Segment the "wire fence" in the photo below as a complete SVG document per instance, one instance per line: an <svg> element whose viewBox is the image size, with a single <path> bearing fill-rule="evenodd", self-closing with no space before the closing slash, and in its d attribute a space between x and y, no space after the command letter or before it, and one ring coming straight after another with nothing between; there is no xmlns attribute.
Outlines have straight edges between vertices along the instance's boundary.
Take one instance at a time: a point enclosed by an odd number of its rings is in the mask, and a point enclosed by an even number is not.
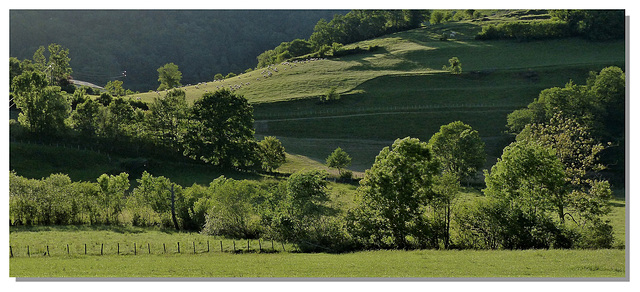
<svg viewBox="0 0 640 292"><path fill-rule="evenodd" d="M347 107L314 109L303 111L293 111L285 113L256 113L255 118L257 120L281 119L290 118L296 118L313 117L339 115L377 114L384 113L404 112L423 111L442 109L463 109L467 108L471 109L496 108L509 108L509 109L527 106L522 104L500 103L495 102L493 103L463 103L441 104L414 105L398 106L363 107Z"/></svg>
<svg viewBox="0 0 640 292"><path fill-rule="evenodd" d="M219 253L269 253L297 251L293 246L287 245L283 242L276 242L272 240L241 240L225 241L221 240L209 241L198 241L182 242L178 241L169 243L165 242L160 243L156 242L133 243L106 243L96 242L81 244L55 244L49 245L45 244L31 245L10 245L10 257L24 257L28 258L35 257L70 256L100 256L117 255L122 256L153 255L165 255Z"/></svg>

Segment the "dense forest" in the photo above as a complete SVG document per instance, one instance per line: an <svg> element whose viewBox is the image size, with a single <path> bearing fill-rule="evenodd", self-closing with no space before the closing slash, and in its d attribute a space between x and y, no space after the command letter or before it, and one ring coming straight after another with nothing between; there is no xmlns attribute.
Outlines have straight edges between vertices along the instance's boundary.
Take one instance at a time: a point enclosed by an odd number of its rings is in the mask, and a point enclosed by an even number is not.
<svg viewBox="0 0 640 292"><path fill-rule="evenodd" d="M166 11L158 10L89 10L85 11L55 10L11 10L10 15L10 55L19 59L31 59L38 47L56 43L69 49L74 79L91 82L102 87L111 80L122 80L125 88L137 91L146 91L157 87L157 68L169 62L175 63L182 69L184 85L213 79L215 74L239 73L256 66L256 56L284 41L307 37L313 32L314 25L322 18L332 19L333 14L345 12L326 10L202 10L197 11L185 10Z"/></svg>

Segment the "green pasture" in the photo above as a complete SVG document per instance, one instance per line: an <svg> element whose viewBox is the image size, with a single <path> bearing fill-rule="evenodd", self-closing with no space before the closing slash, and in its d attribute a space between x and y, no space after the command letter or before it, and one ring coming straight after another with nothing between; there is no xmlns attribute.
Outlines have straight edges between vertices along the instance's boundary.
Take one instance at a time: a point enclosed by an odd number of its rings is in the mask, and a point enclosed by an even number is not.
<svg viewBox="0 0 640 292"><path fill-rule="evenodd" d="M10 259L10 277L145 277L150 277L261 278L369 278L477 278L618 278L622 280L625 276L625 250L536 250L514 251L500 250L482 251L476 250L456 251L420 250L416 251L371 251L343 254L306 254L283 252L266 254L256 253L239 254L214 252L195 254L183 254L84 256L59 256L17 257Z"/></svg>
<svg viewBox="0 0 640 292"><path fill-rule="evenodd" d="M243 85L236 92L246 97L254 106L257 134L277 136L290 154L304 156L316 161L322 161L337 147L343 147L353 158L352 170L363 171L369 167L380 150L398 138L409 136L427 140L444 124L459 120L471 125L485 139L490 157L498 156L511 138L504 134L507 115L514 110L527 106L543 89L564 85L568 82L584 83L589 71L598 71L607 66L625 66L625 41L595 42L574 38L537 41L478 41L474 39L483 24L514 20L517 16L512 17L498 16L490 17L488 22L465 21L428 26L347 45L344 48L377 46L377 50L341 57L286 64L277 64L270 68L261 68L221 81L204 81L197 85L185 86L188 101L192 102L204 94L225 87ZM462 62L463 75L452 75L442 69L454 55ZM342 95L339 101L321 105L317 99L331 88L335 88ZM164 92L152 92L135 95L143 100L150 101ZM441 34L455 32L456 36L445 41L440 40Z"/></svg>
<svg viewBox="0 0 640 292"><path fill-rule="evenodd" d="M378 45L378 50L339 58L298 63L294 66L276 64L277 72L272 71L271 77L263 78L264 67L218 82L204 79L200 85L185 86L188 100L192 101L202 96L205 91L216 91L218 86L243 85L237 92L243 95L253 103L259 103L310 98L323 94L331 87L336 87L338 92L347 92L376 77L399 74L443 73L442 66L447 64L448 59L455 56L461 60L464 72L488 70L504 70L519 71L572 66L589 66L596 70L615 64L624 64L625 52L624 41L608 42L591 42L576 38L530 42L506 41L477 41L472 38L482 29L478 23L463 21L464 22L436 25L393 34L345 46L347 48L358 46L365 48ZM458 32L457 37L446 41L439 41L441 32ZM150 101L161 93L150 92L137 95L143 100ZM561 80L563 85L568 80Z"/></svg>

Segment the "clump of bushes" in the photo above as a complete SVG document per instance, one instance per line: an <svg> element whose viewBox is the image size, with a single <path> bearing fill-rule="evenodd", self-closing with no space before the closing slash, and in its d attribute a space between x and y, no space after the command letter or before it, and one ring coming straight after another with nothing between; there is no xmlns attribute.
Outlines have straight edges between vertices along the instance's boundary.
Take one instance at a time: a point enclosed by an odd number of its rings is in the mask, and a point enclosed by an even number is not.
<svg viewBox="0 0 640 292"><path fill-rule="evenodd" d="M483 26L482 30L476 37L477 40L492 40L515 39L519 41L525 41L549 39L560 38L572 36L572 31L570 26L566 22L558 21L548 20L546 21L520 22L510 22L493 25Z"/></svg>

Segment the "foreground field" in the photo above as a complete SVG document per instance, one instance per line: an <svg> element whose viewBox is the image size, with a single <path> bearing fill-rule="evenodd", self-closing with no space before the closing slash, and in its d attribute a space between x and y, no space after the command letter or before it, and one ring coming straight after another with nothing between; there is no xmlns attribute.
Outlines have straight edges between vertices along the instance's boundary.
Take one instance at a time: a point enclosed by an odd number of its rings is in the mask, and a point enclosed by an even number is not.
<svg viewBox="0 0 640 292"><path fill-rule="evenodd" d="M371 251L342 254L309 254L297 253L291 245L276 242L251 240L248 253L246 240L233 240L196 234L135 227L43 226L28 228L10 228L10 242L15 256L10 259L10 277L197 277L211 278L230 277L238 278L255 277L282 278L342 278L365 277L388 278L614 278L623 279L626 275L625 249L595 250L463 250ZM617 247L625 247L625 201L617 199L612 202L613 211L608 218L614 227ZM349 200L333 198L336 204L349 205ZM337 192L349 192L345 186L338 188ZM177 253L177 242L182 246L181 254ZM26 254L26 246L30 246L30 256ZM238 254L231 252L235 243ZM84 255L84 244L87 244L87 255ZM45 255L47 245L50 255ZM133 243L138 247L134 252ZM162 248L166 243L166 253ZM120 255L116 249L119 244ZM101 248L104 255L100 256Z"/></svg>
<svg viewBox="0 0 640 292"><path fill-rule="evenodd" d="M423 250L421 251L372 251L337 255L329 254L301 254L295 253L249 254L214 253L171 255L108 256L87 256L14 258L10 259L10 277L216 277L303 277L307 278L330 277L423 278L471 278L475 277L492 278L532 277L537 278L625 278L625 250L538 250L516 251L445 251Z"/></svg>

